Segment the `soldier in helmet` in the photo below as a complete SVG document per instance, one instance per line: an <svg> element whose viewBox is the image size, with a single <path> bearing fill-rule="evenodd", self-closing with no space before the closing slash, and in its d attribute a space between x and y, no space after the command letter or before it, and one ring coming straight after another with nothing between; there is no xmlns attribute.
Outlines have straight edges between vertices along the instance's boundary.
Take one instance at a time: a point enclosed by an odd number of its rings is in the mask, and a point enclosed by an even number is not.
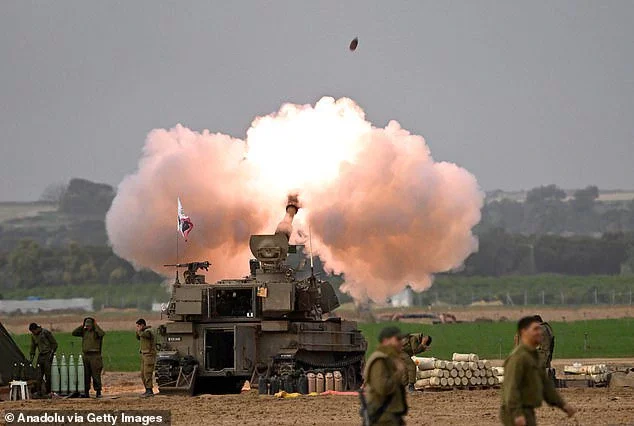
<svg viewBox="0 0 634 426"><path fill-rule="evenodd" d="M406 368L403 379L403 382L407 387L408 392L415 392L414 385L416 381L416 365L411 358L413 356L421 353L427 350L432 340L431 336L426 336L421 333L412 333L404 336L402 340L402 351L400 355Z"/></svg>
<svg viewBox="0 0 634 426"><path fill-rule="evenodd" d="M367 418L369 425L404 425L403 417L407 414L408 409L405 390L402 379L405 368L400 357L403 336L398 327L386 327L379 333L379 345L374 353L373 352L366 363L364 375L365 379L364 392L367 403Z"/></svg>
<svg viewBox="0 0 634 426"><path fill-rule="evenodd" d="M42 387L43 381L45 386L45 394L48 395L51 393L51 367L53 358L58 346L58 344L52 333L48 330L35 323L31 323L28 328L31 333L30 360L32 365L34 361L36 349L38 350L37 367L38 365L37 376L37 394L40 395L42 391Z"/></svg>
<svg viewBox="0 0 634 426"><path fill-rule="evenodd" d="M153 381L152 383L156 359L156 341L154 332L151 328L142 317L136 321L136 338L140 341L141 365L141 377L146 391L140 397L150 397L154 396L153 391Z"/></svg>
<svg viewBox="0 0 634 426"><path fill-rule="evenodd" d="M82 337L82 345L84 369L84 375L85 393L83 397L89 397L90 384L92 379L93 386L96 393L96 398L101 398L102 384L101 379L101 375L103 367L102 352L103 337L105 336L105 332L97 324L94 318L88 317L84 319L83 324L78 327L72 332L72 336L78 337Z"/></svg>
<svg viewBox="0 0 634 426"><path fill-rule="evenodd" d="M540 360L543 367L547 369L551 369L552 356L553 356L555 341L554 333L552 327L548 323L544 321L540 315L535 315L535 319L540 323L542 330L543 337L541 343L537 349L540 356Z"/></svg>

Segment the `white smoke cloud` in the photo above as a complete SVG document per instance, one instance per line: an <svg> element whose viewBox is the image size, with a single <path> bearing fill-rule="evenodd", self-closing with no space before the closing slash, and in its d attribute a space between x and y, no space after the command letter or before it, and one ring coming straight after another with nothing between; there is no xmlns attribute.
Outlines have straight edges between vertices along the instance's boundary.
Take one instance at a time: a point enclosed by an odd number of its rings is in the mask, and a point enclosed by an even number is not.
<svg viewBox="0 0 634 426"><path fill-rule="evenodd" d="M284 105L277 113L254 119L245 141L218 134L193 132L179 125L170 130L155 130L149 134L137 172L124 179L106 219L108 235L116 253L138 265L169 274L161 265L175 261L176 197L180 196L186 212L195 224L188 243L181 242L181 261L212 260L211 279L240 276L248 273L248 236L253 233L272 233L284 212L288 193L298 193L303 207L295 220L296 227L311 227L314 247L328 268L346 275L346 290L357 298L369 297L378 301L398 292L408 284L420 290L430 287L433 274L459 267L467 256L478 248L471 229L480 219L483 196L473 175L452 163L434 162L423 138L409 133L393 120L385 129L373 127L365 118L362 109L349 99L322 98L315 106Z"/></svg>

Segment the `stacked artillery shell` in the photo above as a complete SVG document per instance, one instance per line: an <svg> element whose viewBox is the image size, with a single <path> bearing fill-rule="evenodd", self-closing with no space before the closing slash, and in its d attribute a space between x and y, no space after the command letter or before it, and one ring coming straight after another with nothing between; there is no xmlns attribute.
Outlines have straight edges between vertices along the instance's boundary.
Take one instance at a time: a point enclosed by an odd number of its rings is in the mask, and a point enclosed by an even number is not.
<svg viewBox="0 0 634 426"><path fill-rule="evenodd" d="M564 366L564 374L570 378L570 380L587 380L594 383L594 386L604 386L609 383L610 377L607 366L604 364L583 365L579 363L574 363L576 364Z"/></svg>
<svg viewBox="0 0 634 426"><path fill-rule="evenodd" d="M460 354L456 353L451 361L432 358L412 357L417 366L417 381L414 388L421 390L424 389L432 389L475 388L497 386L503 381L503 368L499 367L492 367L490 362L486 360L480 360L477 354Z"/></svg>
<svg viewBox="0 0 634 426"><path fill-rule="evenodd" d="M453 353L452 360L453 361L464 361L477 362L479 359L478 355L473 353L467 354Z"/></svg>

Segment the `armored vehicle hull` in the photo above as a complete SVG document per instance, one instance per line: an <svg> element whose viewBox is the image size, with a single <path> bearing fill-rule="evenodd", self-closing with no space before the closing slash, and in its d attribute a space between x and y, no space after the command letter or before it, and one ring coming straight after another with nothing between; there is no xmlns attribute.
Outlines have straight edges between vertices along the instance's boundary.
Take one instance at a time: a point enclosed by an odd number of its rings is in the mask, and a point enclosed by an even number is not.
<svg viewBox="0 0 634 426"><path fill-rule="evenodd" d="M299 247L288 244L292 220L298 209L296 199L289 198L286 215L274 235L251 235L250 246L254 258L250 262L250 275L242 279L222 280L213 284L206 283L204 275L197 275L198 268L207 269L210 262L197 262L173 266L186 268L184 284L180 284L177 277L166 313L170 321L159 327L159 349L156 367L157 381L161 392L204 392L221 393L238 391L246 379L258 386L260 392L273 392L279 390L307 392L306 382L310 372L324 377L330 373L338 378L338 388L353 390L360 385L364 359L367 343L354 322L326 316L340 305L331 284L315 277L311 261L310 274L306 269L305 255L294 266L288 262L289 254L297 254Z"/></svg>

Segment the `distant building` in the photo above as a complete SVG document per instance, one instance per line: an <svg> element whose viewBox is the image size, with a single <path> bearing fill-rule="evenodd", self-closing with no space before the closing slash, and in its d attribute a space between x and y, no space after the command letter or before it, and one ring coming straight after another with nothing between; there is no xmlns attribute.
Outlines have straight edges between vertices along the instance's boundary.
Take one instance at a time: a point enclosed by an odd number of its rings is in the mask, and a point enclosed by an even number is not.
<svg viewBox="0 0 634 426"><path fill-rule="evenodd" d="M93 298L73 298L69 299L43 299L39 300L35 299L23 300L0 300L0 313L4 314L21 313L34 313L52 311L80 311L93 312Z"/></svg>
<svg viewBox="0 0 634 426"><path fill-rule="evenodd" d="M392 296L390 300L390 305L393 307L409 307L414 306L414 296L415 294L411 287L408 285L405 289L398 293Z"/></svg>

